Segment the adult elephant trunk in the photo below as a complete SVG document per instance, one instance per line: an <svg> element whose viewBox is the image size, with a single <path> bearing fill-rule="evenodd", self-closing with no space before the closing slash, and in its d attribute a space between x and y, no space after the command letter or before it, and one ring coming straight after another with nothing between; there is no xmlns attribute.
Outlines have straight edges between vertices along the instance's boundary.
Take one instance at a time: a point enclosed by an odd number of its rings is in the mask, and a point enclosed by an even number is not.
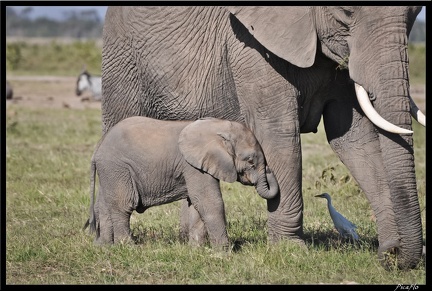
<svg viewBox="0 0 432 291"><path fill-rule="evenodd" d="M257 193L263 198L266 199L271 199L275 197L279 192L279 188L278 183L274 175L271 171L267 165L266 167L262 174L260 174L257 180L256 187L255 185Z"/></svg>
<svg viewBox="0 0 432 291"><path fill-rule="evenodd" d="M410 97L409 92L407 41L408 29L404 24L382 23L380 24L392 28L388 35L371 35L369 40L361 40L368 45L379 47L380 54L367 56L361 52L366 51L363 44L356 43L355 50L351 52L352 56L349 61L350 76L356 83L356 95L367 95L374 98L373 106L367 109L359 102L364 112L375 125L377 125L376 116L372 116L367 112L374 108L383 119L378 121L378 134L384 172L384 188L388 189L392 209L383 209L377 204L374 208L380 210L376 213L379 232L379 245L378 254L384 267L389 268L396 264L399 269L410 269L415 267L421 259L422 249L422 228L415 173L413 145L411 110L413 102ZM377 193L377 199L373 198L376 204L382 203L385 193ZM364 68L368 73L362 72L360 68Z"/></svg>
<svg viewBox="0 0 432 291"><path fill-rule="evenodd" d="M380 243L379 256L385 259L385 252L392 251L397 257L397 266L402 269L414 268L420 260L422 251L422 229L415 173L413 145L413 139L411 134L407 135L397 135L382 131L379 131L379 137L384 164L384 169L386 170L388 183L390 190L390 197L393 204L393 209L397 226L399 238L399 245L386 245ZM408 111L403 113L393 106L388 109L388 114L383 114L392 120L391 115L401 114L402 120L406 120L406 123L396 123L400 126L411 128L409 124L411 119ZM406 82L404 88L408 88ZM409 102L406 97L404 101ZM385 260L384 264L389 263ZM386 107L386 105L382 104L380 105Z"/></svg>

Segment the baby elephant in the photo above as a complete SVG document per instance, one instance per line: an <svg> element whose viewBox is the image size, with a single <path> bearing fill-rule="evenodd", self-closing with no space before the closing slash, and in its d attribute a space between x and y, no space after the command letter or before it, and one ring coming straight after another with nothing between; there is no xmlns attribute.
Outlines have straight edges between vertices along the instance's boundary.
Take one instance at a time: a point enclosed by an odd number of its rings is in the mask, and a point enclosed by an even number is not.
<svg viewBox="0 0 432 291"><path fill-rule="evenodd" d="M226 226L224 205L220 188L219 179L230 183L238 181L245 185L254 185L259 195L266 199L274 198L279 192L277 180L267 166L264 154L253 133L245 126L237 122L212 118L205 118L194 121L166 121L137 116L122 120L116 125L100 140L92 157L91 168L91 194L90 217L83 228L90 226L90 233L96 232L95 243L115 243L125 239L133 239L130 228L130 217L134 209L141 214L149 207L168 203L187 198L203 221L208 233L211 246L215 248L225 248L229 246ZM95 176L97 171L99 178L99 191L94 205Z"/></svg>

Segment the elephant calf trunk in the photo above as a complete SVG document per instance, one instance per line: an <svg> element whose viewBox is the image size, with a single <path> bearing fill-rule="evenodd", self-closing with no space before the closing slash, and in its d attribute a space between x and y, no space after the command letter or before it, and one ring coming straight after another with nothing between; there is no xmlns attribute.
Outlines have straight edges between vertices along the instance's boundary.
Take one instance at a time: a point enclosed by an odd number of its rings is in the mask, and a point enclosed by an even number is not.
<svg viewBox="0 0 432 291"><path fill-rule="evenodd" d="M268 166L266 166L265 170L265 174L262 175L258 181L256 188L257 192L262 198L267 199L271 199L275 197L279 192L279 188L278 183L275 176Z"/></svg>

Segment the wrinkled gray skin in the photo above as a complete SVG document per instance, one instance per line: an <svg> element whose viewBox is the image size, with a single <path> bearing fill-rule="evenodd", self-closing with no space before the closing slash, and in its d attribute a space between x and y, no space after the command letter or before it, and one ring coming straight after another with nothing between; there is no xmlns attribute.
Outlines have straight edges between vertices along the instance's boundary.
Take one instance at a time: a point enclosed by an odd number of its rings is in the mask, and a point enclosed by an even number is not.
<svg viewBox="0 0 432 291"><path fill-rule="evenodd" d="M7 82L6 80L6 99L12 99L13 97L13 90L11 85L8 80Z"/></svg>
<svg viewBox="0 0 432 291"><path fill-rule="evenodd" d="M148 207L160 205L186 198L200 216L208 233L212 247L226 249L229 245L226 227L224 205L219 184L219 179L231 183L237 181L247 185L254 185L259 195L266 199L274 198L279 191L276 179L268 168L260 145L251 131L245 126L237 122L212 118L200 119L196 121L165 121L136 116L125 119L112 128L101 140L97 146L93 155L91 165L91 196L90 217L84 228L90 225L90 232L96 232L96 243L112 243L132 239L130 227L130 219L133 209L142 214ZM96 172L99 178L99 192L94 205L94 186ZM192 227L190 232L195 233Z"/></svg>
<svg viewBox="0 0 432 291"><path fill-rule="evenodd" d="M365 116L356 99L353 82L362 86L374 100L372 105L384 119L402 128L412 129L410 110L407 43L409 33L421 7L358 6L292 7L118 7L108 7L104 26L102 72L103 83L102 112L103 133L127 116L139 115L162 119L192 119L205 116L211 116L245 122L262 145L268 164L274 172L280 187L280 195L268 201L268 231L270 242L284 238L303 241L302 159L300 133L315 132L322 116L329 145L347 167L366 195L376 216L379 245L378 255L384 267L389 268L396 255L399 269L413 269L420 261L422 250L422 229L415 172L412 134L399 135L379 129ZM202 224L195 212L188 218L182 217L182 227L187 230L187 223ZM197 232L194 237L200 238L204 234Z"/></svg>

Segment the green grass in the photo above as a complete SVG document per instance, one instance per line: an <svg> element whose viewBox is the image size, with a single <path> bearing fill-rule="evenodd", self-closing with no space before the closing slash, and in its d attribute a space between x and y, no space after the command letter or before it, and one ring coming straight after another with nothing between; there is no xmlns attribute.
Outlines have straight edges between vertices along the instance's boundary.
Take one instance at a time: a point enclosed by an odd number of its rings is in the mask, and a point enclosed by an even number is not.
<svg viewBox="0 0 432 291"><path fill-rule="evenodd" d="M57 75L74 76L86 65L90 73L97 75L101 75L102 50L95 40L87 41L74 41L70 43L65 43L47 38L46 42L34 44L23 41L12 42L6 43L6 68L8 73L12 75ZM411 84L425 84L426 61L425 59L426 51L425 44L409 44L410 78Z"/></svg>
<svg viewBox="0 0 432 291"><path fill-rule="evenodd" d="M425 262L421 263L417 269L408 271L384 271L377 259L377 235L370 208L365 197L345 168L327 145L322 123L317 134L302 134L303 157L304 226L307 248L285 241L275 244L267 244L267 214L265 201L258 196L253 188L235 184L221 183L226 207L229 237L235 247L232 253L219 253L207 247L193 248L178 241L180 202L151 208L143 214L132 214L131 223L133 231L141 241L136 245L95 246L91 235L82 229L89 212L89 176L91 155L100 135L100 110L94 109L75 110L67 109L36 109L10 104L6 114L6 284L314 284L325 283L336 284L354 282L362 284L426 284ZM328 190L337 209L359 226L360 245L353 245L339 241L327 211L325 201L312 196ZM425 227L425 130L414 121L415 156L419 194L423 223Z"/></svg>
<svg viewBox="0 0 432 291"><path fill-rule="evenodd" d="M409 66L410 82L413 84L424 84L426 80L425 71L426 73L426 47L424 43L420 43L418 44L410 44L408 48L409 60Z"/></svg>
<svg viewBox="0 0 432 291"><path fill-rule="evenodd" d="M76 76L84 67L93 75L101 75L102 48L93 40L89 41L74 41L70 43L63 43L59 41L47 39L45 43L31 43L23 41L12 42L6 43L6 68L8 72L14 75L49 75Z"/></svg>

